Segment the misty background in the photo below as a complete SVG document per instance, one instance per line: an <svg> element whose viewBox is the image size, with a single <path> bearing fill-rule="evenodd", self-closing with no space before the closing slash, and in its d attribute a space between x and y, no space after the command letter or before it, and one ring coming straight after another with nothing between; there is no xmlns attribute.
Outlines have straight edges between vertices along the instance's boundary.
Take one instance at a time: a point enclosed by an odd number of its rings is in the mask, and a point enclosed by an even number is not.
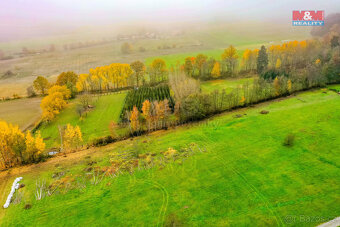
<svg viewBox="0 0 340 227"><path fill-rule="evenodd" d="M340 3L336 0L311 1L307 0L298 1L290 0L281 1L265 0L254 1L248 0L231 1L215 0L208 1L180 0L165 1L155 0L127 0L123 1L101 0L94 1L92 0L35 0L31 1L21 0L2 0L0 3L0 42L4 42L45 36L60 35L77 32L108 31L113 32L131 27L165 29L175 27L198 25L204 23L224 22L238 24L257 22L263 23L263 27L268 23L276 23L280 26L291 26L291 20L292 10L325 10L325 16L340 11Z"/></svg>

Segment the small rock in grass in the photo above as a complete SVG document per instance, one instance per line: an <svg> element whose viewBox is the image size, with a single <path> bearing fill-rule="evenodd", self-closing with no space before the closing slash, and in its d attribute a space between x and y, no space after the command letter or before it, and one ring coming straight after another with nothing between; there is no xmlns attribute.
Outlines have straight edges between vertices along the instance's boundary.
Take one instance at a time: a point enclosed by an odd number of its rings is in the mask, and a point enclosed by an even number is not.
<svg viewBox="0 0 340 227"><path fill-rule="evenodd" d="M239 118L243 116L241 114L237 114L232 117L237 118Z"/></svg>
<svg viewBox="0 0 340 227"><path fill-rule="evenodd" d="M32 205L31 204L26 204L24 207L24 209L28 210L26 209L31 209Z"/></svg>
<svg viewBox="0 0 340 227"><path fill-rule="evenodd" d="M84 170L85 172L89 172L93 170L93 168L91 167L86 168Z"/></svg>
<svg viewBox="0 0 340 227"><path fill-rule="evenodd" d="M93 166L91 165L98 163L96 161L92 161L88 163L89 166Z"/></svg>
<svg viewBox="0 0 340 227"><path fill-rule="evenodd" d="M21 188L25 187L25 184L21 184L20 183L19 188Z"/></svg>
<svg viewBox="0 0 340 227"><path fill-rule="evenodd" d="M268 114L270 112L266 110L263 110L259 113L264 114Z"/></svg>
<svg viewBox="0 0 340 227"><path fill-rule="evenodd" d="M56 172L52 175L52 179L53 178L61 177L65 175L65 172Z"/></svg>

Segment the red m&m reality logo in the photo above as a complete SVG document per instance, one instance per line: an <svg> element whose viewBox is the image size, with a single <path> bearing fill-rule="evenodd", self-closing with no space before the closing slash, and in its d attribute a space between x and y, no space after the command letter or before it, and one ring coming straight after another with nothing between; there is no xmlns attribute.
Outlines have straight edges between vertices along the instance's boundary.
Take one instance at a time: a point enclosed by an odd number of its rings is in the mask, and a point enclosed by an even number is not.
<svg viewBox="0 0 340 227"><path fill-rule="evenodd" d="M322 10L314 11L316 10L303 10L297 11L299 10L294 10L293 13L293 18L292 22L293 26L323 26L324 24L324 11Z"/></svg>

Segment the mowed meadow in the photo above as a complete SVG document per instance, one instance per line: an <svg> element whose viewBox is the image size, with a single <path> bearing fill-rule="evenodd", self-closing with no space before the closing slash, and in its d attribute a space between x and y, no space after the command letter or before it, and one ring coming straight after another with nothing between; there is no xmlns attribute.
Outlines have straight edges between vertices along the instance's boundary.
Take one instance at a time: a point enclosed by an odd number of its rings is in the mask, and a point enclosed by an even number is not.
<svg viewBox="0 0 340 227"><path fill-rule="evenodd" d="M40 96L35 98L26 98L8 101L0 102L0 120L4 120L12 124L17 125L23 130L29 129L34 127L35 123L39 121L41 117L41 110L40 106L41 100Z"/></svg>
<svg viewBox="0 0 340 227"><path fill-rule="evenodd" d="M66 125L66 124L77 125L80 127L83 135L83 139L85 144L91 142L91 140L99 137L108 136L110 133L109 129L109 125L111 121L118 122L120 118L121 110L122 110L126 94L126 92L122 92L118 93L114 93L101 95L92 95L91 102L93 106L83 117L79 116L76 110L76 105L79 98L77 98L69 103L67 108L51 122L47 124L44 124L37 129L40 131L43 138L49 148L53 147L60 146L60 142L59 127Z"/></svg>
<svg viewBox="0 0 340 227"><path fill-rule="evenodd" d="M108 225L155 225L160 226L172 223L187 226L243 226L247 225L260 226L314 226L334 218L339 214L338 198L339 186L339 161L338 149L340 145L340 99L336 92L325 89L315 89L288 97L225 113L200 122L177 127L166 131L155 132L150 135L123 141L101 148L92 148L88 150L54 158L40 164L13 169L9 172L0 172L1 189L0 202L4 202L12 180L18 176L23 176L22 200L32 205L31 209L23 209L24 204L12 204L9 210L1 210L0 226L21 226ZM111 165L111 160L117 154L123 155L130 152L136 152L139 162L149 156L154 157L146 167L136 167L131 173L122 173L112 177L105 175L101 180L95 179L94 169L100 169ZM64 181L66 190L41 200L35 200L35 182L59 183L58 173ZM165 163L155 162L161 159L169 148L176 150L176 155ZM294 144L290 146L283 146L287 134L295 134ZM300 216L321 218L306 221L300 220ZM188 148L196 147L189 155L183 156ZM269 114L259 114L263 110L268 110ZM87 183L81 183L87 178Z"/></svg>

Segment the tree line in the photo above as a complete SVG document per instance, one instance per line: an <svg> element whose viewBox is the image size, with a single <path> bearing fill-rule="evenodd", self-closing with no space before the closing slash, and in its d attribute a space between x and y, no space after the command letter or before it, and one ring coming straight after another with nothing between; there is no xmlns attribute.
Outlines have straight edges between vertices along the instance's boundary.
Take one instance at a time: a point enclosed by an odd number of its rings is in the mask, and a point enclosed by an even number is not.
<svg viewBox="0 0 340 227"><path fill-rule="evenodd" d="M169 81L175 102L174 109L169 108L168 101L164 100L166 104L165 109L170 110L164 115L164 111L157 110L159 103L153 103L149 100L145 100L141 110L135 105L129 114L130 118L130 127L132 134L137 134L144 131L148 131L197 120L202 119L213 114L232 109L249 105L279 97L289 95L295 92L312 88L325 86L327 83L340 83L340 47L323 43L313 40L307 40L299 42L295 41L285 43L281 45L276 45L270 46L268 52L266 47L262 46L260 50L246 51L244 54L248 56L244 61L244 67L248 70L256 70L259 74L259 78L257 78L251 83L248 82L230 92L216 90L207 94L200 92L199 84L194 78L192 65L188 68L182 67L172 72L169 77ZM204 57L199 56L196 58L188 58L185 60L198 66ZM232 60L227 67L232 68ZM251 57L252 54L256 54L256 58ZM229 52L228 56L235 56ZM195 69L199 74L199 67ZM230 52L237 53L230 49ZM256 69L252 68L256 65Z"/></svg>

